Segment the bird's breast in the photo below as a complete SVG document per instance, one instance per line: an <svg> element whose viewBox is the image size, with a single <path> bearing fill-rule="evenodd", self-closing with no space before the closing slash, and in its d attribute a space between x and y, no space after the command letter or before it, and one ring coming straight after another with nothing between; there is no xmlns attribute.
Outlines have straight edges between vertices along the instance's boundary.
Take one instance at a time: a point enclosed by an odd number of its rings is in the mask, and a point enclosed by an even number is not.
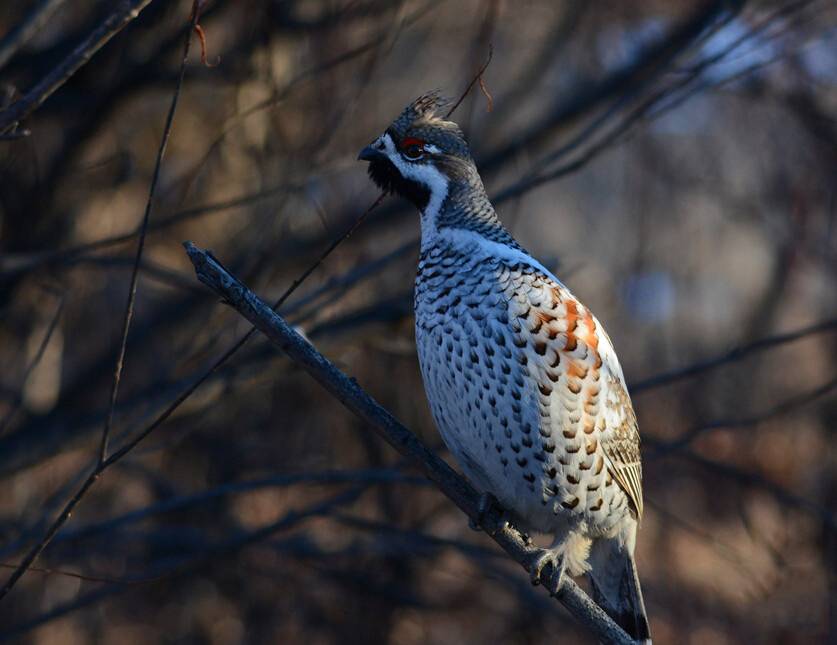
<svg viewBox="0 0 837 645"><path fill-rule="evenodd" d="M592 318L575 300L553 301L549 279L531 267L509 265L497 259L467 250L438 249L422 251L416 279L415 302L417 348L428 401L441 435L466 474L478 488L491 492L531 528L556 531L556 525L599 517L603 522L613 509L621 513L628 505L606 470L600 441L605 430L603 402L607 383L593 340Z"/></svg>

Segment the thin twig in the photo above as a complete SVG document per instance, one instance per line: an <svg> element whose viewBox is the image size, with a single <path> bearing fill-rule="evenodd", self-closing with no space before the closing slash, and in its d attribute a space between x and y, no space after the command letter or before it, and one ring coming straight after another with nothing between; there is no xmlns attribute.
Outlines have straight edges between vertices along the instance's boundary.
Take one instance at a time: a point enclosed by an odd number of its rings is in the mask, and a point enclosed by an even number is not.
<svg viewBox="0 0 837 645"><path fill-rule="evenodd" d="M89 582L93 582L117 584L130 584L129 580L124 582L118 579L79 573L67 570L30 566L28 571L51 576L69 577ZM0 568L7 569L16 569L20 564L8 563L0 563Z"/></svg>
<svg viewBox="0 0 837 645"><path fill-rule="evenodd" d="M360 387L358 383L341 372L295 331L270 307L232 275L210 254L186 241L185 246L199 279L248 320L346 407L366 423L380 436L423 472L448 497L519 563L526 567L541 549L531 544L522 533L508 524L501 509L495 507L484 513L479 512L479 495L468 483ZM608 643L633 643L631 639L572 580L566 579L556 596L574 616L601 640Z"/></svg>
<svg viewBox="0 0 837 645"><path fill-rule="evenodd" d="M493 57L493 45L489 42L487 58L479 69L458 99L448 111L443 118L447 119L452 115L469 93L473 87L475 83L480 82L482 88L482 76L488 67ZM489 111L491 111L491 100L490 95L486 95L489 101Z"/></svg>
<svg viewBox="0 0 837 645"><path fill-rule="evenodd" d="M25 138L31 135L31 131L28 129L22 128L24 129L19 129L0 134L0 141L12 141L20 139Z"/></svg>
<svg viewBox="0 0 837 645"><path fill-rule="evenodd" d="M111 388L108 411L101 439L97 466L101 465L106 458L108 445L123 369L129 331L133 317L140 265L144 249L147 230L163 159L171 133L173 122L183 83L191 45L191 32L185 39L179 73L157 154L146 205L140 226L137 247L132 270L124 316L120 343ZM194 0L190 20L193 31L198 23L200 15L200 0Z"/></svg>

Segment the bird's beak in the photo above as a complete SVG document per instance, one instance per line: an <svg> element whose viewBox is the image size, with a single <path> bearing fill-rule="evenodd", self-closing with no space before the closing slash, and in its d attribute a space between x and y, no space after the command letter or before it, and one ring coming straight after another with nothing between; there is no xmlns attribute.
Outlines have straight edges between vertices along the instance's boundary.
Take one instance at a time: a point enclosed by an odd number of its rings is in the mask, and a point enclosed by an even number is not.
<svg viewBox="0 0 837 645"><path fill-rule="evenodd" d="M386 156L384 153L371 146L367 146L361 150L357 158L358 160L371 162L377 159L380 159Z"/></svg>

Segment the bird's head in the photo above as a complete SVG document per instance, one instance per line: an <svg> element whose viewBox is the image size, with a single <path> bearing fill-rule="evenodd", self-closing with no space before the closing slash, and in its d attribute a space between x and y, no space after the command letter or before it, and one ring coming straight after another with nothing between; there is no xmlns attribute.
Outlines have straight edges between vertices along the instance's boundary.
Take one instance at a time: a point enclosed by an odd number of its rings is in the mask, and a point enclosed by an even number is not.
<svg viewBox="0 0 837 645"><path fill-rule="evenodd" d="M394 192L408 199L423 212L434 196L440 201L447 192L451 182L467 180L477 175L469 148L458 125L445 119L437 113L443 106L444 102L437 94L431 93L420 97L407 106L396 120L376 139L359 153L358 159L369 162L368 172L372 180L386 192Z"/></svg>

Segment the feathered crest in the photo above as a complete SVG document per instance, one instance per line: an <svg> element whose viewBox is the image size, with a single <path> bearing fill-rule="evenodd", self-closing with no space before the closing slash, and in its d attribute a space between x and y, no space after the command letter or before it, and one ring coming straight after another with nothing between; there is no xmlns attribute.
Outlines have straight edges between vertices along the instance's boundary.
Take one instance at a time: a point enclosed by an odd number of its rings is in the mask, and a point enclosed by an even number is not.
<svg viewBox="0 0 837 645"><path fill-rule="evenodd" d="M446 119L446 115L441 112L452 102L435 90L424 94L416 99L406 107L387 130L399 141L407 136L416 137L438 146L447 153L462 157L469 157L470 152L461 130L457 124Z"/></svg>
<svg viewBox="0 0 837 645"><path fill-rule="evenodd" d="M439 89L435 89L430 91L415 99L409 107L414 110L416 114L430 118L434 116L439 116L436 113L450 104L450 100L442 95Z"/></svg>
<svg viewBox="0 0 837 645"><path fill-rule="evenodd" d="M441 95L438 90L433 90L422 95L416 99L406 107L392 125L392 128L402 137L411 127L415 127L418 122L444 122L443 117L438 114L443 108L450 104L449 100Z"/></svg>

